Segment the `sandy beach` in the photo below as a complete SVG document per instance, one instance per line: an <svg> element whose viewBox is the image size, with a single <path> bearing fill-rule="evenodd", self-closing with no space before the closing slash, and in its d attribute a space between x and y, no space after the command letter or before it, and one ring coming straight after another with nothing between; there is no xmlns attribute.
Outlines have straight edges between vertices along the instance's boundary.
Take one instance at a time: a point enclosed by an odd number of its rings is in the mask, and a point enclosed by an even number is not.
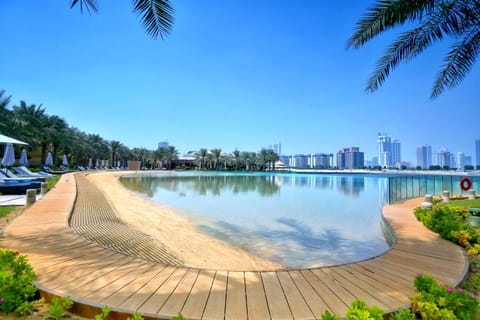
<svg viewBox="0 0 480 320"><path fill-rule="evenodd" d="M119 181L120 176L129 172L101 172L87 175L87 178L101 190L102 190L121 220L135 228L142 231L159 240L182 260L188 267L207 269L238 271L271 271L285 268L280 265L253 255L240 248L227 244L208 235L195 228L187 217L171 208L159 204L146 197L124 188Z"/></svg>

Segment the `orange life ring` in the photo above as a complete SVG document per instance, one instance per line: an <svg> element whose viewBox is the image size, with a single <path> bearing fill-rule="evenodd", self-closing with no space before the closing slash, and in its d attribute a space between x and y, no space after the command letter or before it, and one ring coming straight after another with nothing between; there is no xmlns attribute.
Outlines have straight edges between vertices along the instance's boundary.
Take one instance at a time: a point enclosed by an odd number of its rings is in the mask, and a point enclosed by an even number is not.
<svg viewBox="0 0 480 320"><path fill-rule="evenodd" d="M463 177L460 182L460 186L463 191L465 191L469 190L472 186L472 182L469 178L465 177Z"/></svg>

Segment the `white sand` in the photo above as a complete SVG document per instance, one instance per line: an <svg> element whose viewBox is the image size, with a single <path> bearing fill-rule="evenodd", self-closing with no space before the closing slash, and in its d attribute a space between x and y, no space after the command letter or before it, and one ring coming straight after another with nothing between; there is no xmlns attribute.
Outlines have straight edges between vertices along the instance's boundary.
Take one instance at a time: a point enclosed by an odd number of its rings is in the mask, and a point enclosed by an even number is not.
<svg viewBox="0 0 480 320"><path fill-rule="evenodd" d="M210 236L195 228L186 217L172 209L161 205L141 195L124 188L119 181L120 176L129 172L102 172L87 175L87 178L101 190L102 190L121 220L159 240L189 267L208 269L238 271L269 271L283 269L280 265L253 255L240 248L225 243Z"/></svg>

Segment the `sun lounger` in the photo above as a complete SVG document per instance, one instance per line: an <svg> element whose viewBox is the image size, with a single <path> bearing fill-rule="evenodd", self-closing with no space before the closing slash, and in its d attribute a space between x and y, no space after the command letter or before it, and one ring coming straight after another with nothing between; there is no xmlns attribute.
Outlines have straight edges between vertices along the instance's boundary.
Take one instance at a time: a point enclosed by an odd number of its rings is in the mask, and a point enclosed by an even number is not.
<svg viewBox="0 0 480 320"><path fill-rule="evenodd" d="M12 180L6 180L0 179L0 193L3 194L25 194L26 190L31 189L36 189L40 188L41 183L39 182L20 182Z"/></svg>
<svg viewBox="0 0 480 320"><path fill-rule="evenodd" d="M51 177L55 175L51 174L41 171L37 172L33 172L26 167L24 166L19 166L17 167L12 167L16 174L20 176L24 176L41 177Z"/></svg>
<svg viewBox="0 0 480 320"><path fill-rule="evenodd" d="M5 179L6 178L22 181L22 180L33 181L42 181L42 182L46 180L46 177L22 177L15 174L11 172L7 169L1 169L0 172L0 177Z"/></svg>
<svg viewBox="0 0 480 320"><path fill-rule="evenodd" d="M68 171L61 171L53 170L50 168L46 166L44 166L42 167L43 171L44 171L50 174L63 174L67 172Z"/></svg>

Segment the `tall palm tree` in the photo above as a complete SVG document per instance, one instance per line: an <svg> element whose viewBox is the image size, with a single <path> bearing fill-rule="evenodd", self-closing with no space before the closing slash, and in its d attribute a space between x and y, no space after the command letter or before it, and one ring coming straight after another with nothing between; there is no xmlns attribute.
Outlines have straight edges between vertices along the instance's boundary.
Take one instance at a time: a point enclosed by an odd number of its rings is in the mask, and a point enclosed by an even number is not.
<svg viewBox="0 0 480 320"><path fill-rule="evenodd" d="M119 151L122 146L122 143L119 141L113 140L109 142L109 143L111 154L111 165L114 166L115 166L117 159L117 155Z"/></svg>
<svg viewBox="0 0 480 320"><path fill-rule="evenodd" d="M197 153L196 151L196 155L195 155L200 164L200 169L203 169L203 167L205 163L208 153L208 150L205 148L201 148Z"/></svg>
<svg viewBox="0 0 480 320"><path fill-rule="evenodd" d="M11 96L4 96L5 92L4 90L0 90L0 133L7 134L9 134L12 127L12 111L7 108L11 100Z"/></svg>
<svg viewBox="0 0 480 320"><path fill-rule="evenodd" d="M235 165L235 170L238 171L239 167L239 163L241 156L241 154L239 150L235 149L232 153L232 155Z"/></svg>
<svg viewBox="0 0 480 320"><path fill-rule="evenodd" d="M211 153L214 165L213 166L214 169L218 169L218 164L219 162L222 158L222 150L220 148L216 148L211 150Z"/></svg>
<svg viewBox="0 0 480 320"><path fill-rule="evenodd" d="M168 0L132 0L134 14L141 17L141 21L144 26L146 33L155 39L159 36L163 39L171 30L174 21L173 12L174 14L174 9ZM72 8L78 5L82 13L85 9L88 11L98 12L96 0L71 0L71 8Z"/></svg>
<svg viewBox="0 0 480 320"><path fill-rule="evenodd" d="M480 52L480 0L378 0L357 23L356 31L348 41L348 48L359 48L378 35L397 26L416 24L413 28L400 34L398 38L388 47L384 56L379 59L376 66L367 83L367 92L374 92L382 85L392 70L401 62L408 62L436 42L449 38L455 39L444 59L444 63L434 83L431 95L432 99L436 98L447 88L456 87L465 77L471 69Z"/></svg>
<svg viewBox="0 0 480 320"><path fill-rule="evenodd" d="M20 139L28 143L30 147L35 148L41 145L44 141L48 139L48 132L43 129L47 126L48 118L42 105L36 106L38 105L32 104L28 105L25 101L20 101L20 104L13 106L13 111L12 128Z"/></svg>

